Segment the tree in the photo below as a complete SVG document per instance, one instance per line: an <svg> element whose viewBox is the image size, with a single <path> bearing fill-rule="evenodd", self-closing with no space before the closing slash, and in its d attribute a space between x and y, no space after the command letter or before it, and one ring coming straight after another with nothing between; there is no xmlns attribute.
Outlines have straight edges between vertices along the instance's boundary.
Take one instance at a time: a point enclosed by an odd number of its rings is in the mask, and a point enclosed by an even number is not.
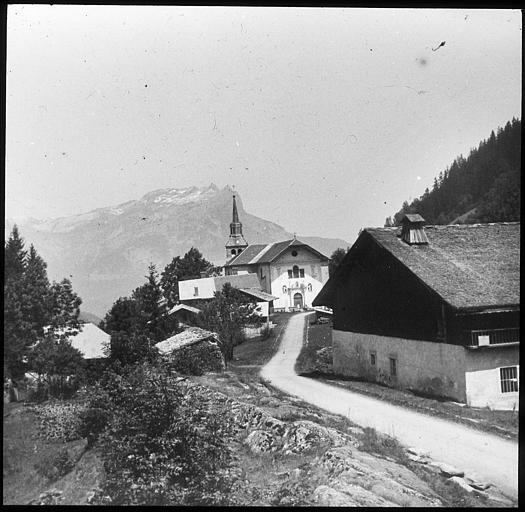
<svg viewBox="0 0 525 512"><path fill-rule="evenodd" d="M153 362L155 358L155 352L153 348L154 343L148 336L136 332L128 333L121 331L119 332L113 332L111 336L110 351L109 355L112 362L118 361L123 366L131 365L143 361L148 361Z"/></svg>
<svg viewBox="0 0 525 512"><path fill-rule="evenodd" d="M137 300L129 297L119 297L114 303L111 308L106 314L99 326L101 329L111 334L113 332L124 332L130 334L141 331L143 327L142 320L142 316L140 313L140 306Z"/></svg>
<svg viewBox="0 0 525 512"><path fill-rule="evenodd" d="M220 274L220 269L204 258L200 251L196 248L192 247L182 258L179 256L174 257L171 262L167 265L162 273L160 282L169 307L173 307L179 300L178 285L179 281L190 279L199 278L203 275L207 277Z"/></svg>
<svg viewBox="0 0 525 512"><path fill-rule="evenodd" d="M342 248L337 248L332 254L330 258L329 265L329 276L332 276L335 271L335 270L344 258L348 252L349 248L347 246L346 250Z"/></svg>
<svg viewBox="0 0 525 512"><path fill-rule="evenodd" d="M139 324L144 332L149 334L155 341L161 341L176 330L177 324L175 320L167 315L168 311L168 305L163 293L163 289L159 280L158 273L154 264L149 264L148 271L147 282L132 293L132 299L136 300L138 309L141 319Z"/></svg>
<svg viewBox="0 0 525 512"><path fill-rule="evenodd" d="M5 245L4 256L4 273L5 283L10 279L17 279L21 277L25 269L27 252L24 248L24 241L19 234L18 227L14 225L9 238Z"/></svg>
<svg viewBox="0 0 525 512"><path fill-rule="evenodd" d="M81 300L73 291L70 281L65 279L58 283L49 284L45 263L32 244L28 254L24 247L24 243L15 225L5 248L6 271L4 285L4 360L6 369L12 378L20 378L25 371L27 359L31 352L30 348L37 342L42 340L45 333L65 337L79 329L78 317Z"/></svg>
<svg viewBox="0 0 525 512"><path fill-rule="evenodd" d="M384 227L394 227L394 221L393 221L391 216L388 216L385 220Z"/></svg>
<svg viewBox="0 0 525 512"><path fill-rule="evenodd" d="M243 329L246 325L259 322L261 318L255 313L257 305L229 283L225 283L222 290L215 292L214 299L203 305L201 311L197 317L198 324L202 327L218 334L220 342L220 348L226 362L233 360L233 348L245 340Z"/></svg>
<svg viewBox="0 0 525 512"><path fill-rule="evenodd" d="M50 288L50 296L51 316L49 324L50 328L55 331L60 331L62 336L66 337L77 333L80 327L79 319L81 299L73 290L71 283L68 279L64 278L61 282L53 282Z"/></svg>
<svg viewBox="0 0 525 512"><path fill-rule="evenodd" d="M39 374L39 381L45 383L49 394L55 397L64 398L68 392L74 392L85 368L85 362L80 351L73 347L68 339L63 338L55 333L48 333L29 351L28 368Z"/></svg>
<svg viewBox="0 0 525 512"><path fill-rule="evenodd" d="M44 328L49 325L52 314L52 303L53 299L48 278L46 269L47 265L43 259L38 255L36 250L32 244L31 244L22 281L22 287L24 291L24 298L22 306L23 315L31 325L31 334L34 339L44 334Z"/></svg>

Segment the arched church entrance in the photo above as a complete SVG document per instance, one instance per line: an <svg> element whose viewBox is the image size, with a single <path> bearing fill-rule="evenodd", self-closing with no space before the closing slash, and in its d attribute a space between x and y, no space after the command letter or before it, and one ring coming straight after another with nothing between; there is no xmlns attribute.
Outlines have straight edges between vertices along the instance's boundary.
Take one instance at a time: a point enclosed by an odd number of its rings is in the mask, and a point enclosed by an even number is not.
<svg viewBox="0 0 525 512"><path fill-rule="evenodd" d="M295 293L293 297L294 305L294 307L301 308L303 308L303 296L300 294L302 293Z"/></svg>

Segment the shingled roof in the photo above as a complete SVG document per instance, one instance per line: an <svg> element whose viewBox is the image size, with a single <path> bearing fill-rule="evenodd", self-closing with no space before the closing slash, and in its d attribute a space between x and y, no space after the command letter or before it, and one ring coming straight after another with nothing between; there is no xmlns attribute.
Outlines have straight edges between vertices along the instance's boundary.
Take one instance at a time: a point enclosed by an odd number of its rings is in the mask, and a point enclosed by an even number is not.
<svg viewBox="0 0 525 512"><path fill-rule="evenodd" d="M520 298L520 222L464 225L426 226L425 231L429 241L428 245L408 245L401 240L398 228L365 228L359 237L370 236L451 306L458 309L481 308L494 308L504 306L519 306ZM329 305L333 299L333 293L345 270L343 264L329 280L314 301L314 305ZM351 249L344 259L353 258Z"/></svg>
<svg viewBox="0 0 525 512"><path fill-rule="evenodd" d="M284 251L288 248L293 247L306 247L322 259L328 261L327 257L307 244L294 238L289 240L267 244L251 244L240 254L225 265L226 267L267 263L271 263Z"/></svg>

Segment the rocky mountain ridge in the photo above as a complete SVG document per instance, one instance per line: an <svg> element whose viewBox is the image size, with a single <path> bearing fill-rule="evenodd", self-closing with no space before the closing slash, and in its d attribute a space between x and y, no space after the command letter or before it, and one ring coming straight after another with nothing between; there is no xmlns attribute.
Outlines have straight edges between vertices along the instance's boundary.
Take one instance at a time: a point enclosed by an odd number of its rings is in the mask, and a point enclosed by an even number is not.
<svg viewBox="0 0 525 512"><path fill-rule="evenodd" d="M225 253L224 245L228 237L232 208L232 189L227 186L220 190L214 183L206 187L195 187L158 189L145 194L142 198L72 216L45 220L29 219L16 221L27 246L32 242L39 253L48 264L48 272L51 279L71 278L74 288L83 300L83 309L102 317L119 296L129 295L134 288L143 283L150 262L155 263L160 272L174 256L185 254L192 246L198 248L206 258L219 265L224 263ZM277 224L250 214L244 210L241 197L236 193L237 205L245 237L249 243L268 243L292 238L293 234ZM338 247L348 247L345 240L297 236L328 256ZM5 239L9 236L14 221L6 218Z"/></svg>

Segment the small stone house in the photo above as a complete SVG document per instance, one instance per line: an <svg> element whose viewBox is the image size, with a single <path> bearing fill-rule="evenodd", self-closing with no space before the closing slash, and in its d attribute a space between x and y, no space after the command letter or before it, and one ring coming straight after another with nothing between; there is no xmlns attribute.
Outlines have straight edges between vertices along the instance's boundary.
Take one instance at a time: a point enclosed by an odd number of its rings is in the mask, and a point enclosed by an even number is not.
<svg viewBox="0 0 525 512"><path fill-rule="evenodd" d="M365 228L312 304L333 308L333 329L332 334L334 370L340 374L367 378L395 387L407 388L418 392L447 397L472 406L511 409L519 407L520 222L465 225L426 226L420 215L405 215L401 228Z"/></svg>

